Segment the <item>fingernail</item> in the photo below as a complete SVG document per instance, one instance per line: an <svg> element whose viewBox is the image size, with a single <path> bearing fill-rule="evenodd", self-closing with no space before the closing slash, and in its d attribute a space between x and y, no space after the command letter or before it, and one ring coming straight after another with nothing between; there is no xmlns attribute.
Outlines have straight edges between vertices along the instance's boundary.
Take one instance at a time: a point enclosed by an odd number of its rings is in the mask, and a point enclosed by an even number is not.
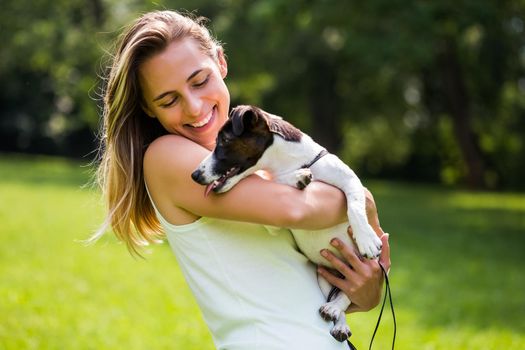
<svg viewBox="0 0 525 350"><path fill-rule="evenodd" d="M338 239L334 238L335 239L332 239L330 243L335 247L339 246L340 243Z"/></svg>
<svg viewBox="0 0 525 350"><path fill-rule="evenodd" d="M320 253L323 257L327 257L328 255L327 251L324 249L320 251Z"/></svg>

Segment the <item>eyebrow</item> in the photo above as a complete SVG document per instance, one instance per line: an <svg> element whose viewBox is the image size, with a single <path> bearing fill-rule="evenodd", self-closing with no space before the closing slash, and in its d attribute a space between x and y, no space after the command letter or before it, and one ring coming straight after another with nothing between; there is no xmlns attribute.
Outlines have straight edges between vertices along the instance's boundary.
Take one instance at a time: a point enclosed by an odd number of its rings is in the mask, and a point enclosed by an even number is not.
<svg viewBox="0 0 525 350"><path fill-rule="evenodd" d="M163 93L162 93L153 99L153 102L155 102L174 92L175 91L167 91ZM187 78L186 82L188 82L194 77L200 73L203 69L199 69L195 71Z"/></svg>

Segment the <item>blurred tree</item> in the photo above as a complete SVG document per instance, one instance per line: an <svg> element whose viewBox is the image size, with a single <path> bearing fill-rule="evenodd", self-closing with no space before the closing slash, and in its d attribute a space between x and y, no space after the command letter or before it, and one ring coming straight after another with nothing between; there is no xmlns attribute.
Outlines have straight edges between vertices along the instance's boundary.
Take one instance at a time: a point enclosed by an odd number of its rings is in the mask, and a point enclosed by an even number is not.
<svg viewBox="0 0 525 350"><path fill-rule="evenodd" d="M353 164L371 174L397 174L404 177L433 179L453 183L461 181L474 188L512 184L519 185L525 169L522 165L513 167L519 176L507 174L500 160L503 152L506 160L524 158L525 148L519 135L523 134L524 72L523 2L509 1L443 1L439 2L372 0L364 2L299 0L295 1L270 0L264 2L240 1L219 16L219 35L231 44L229 52L233 75L234 96L240 100L260 103L312 132L316 139L333 151L339 151ZM495 124L508 132L509 141L493 134Z"/></svg>
<svg viewBox="0 0 525 350"><path fill-rule="evenodd" d="M0 49L0 76L5 85L0 97L1 149L46 153L60 153L80 156L89 153L93 148L94 137L92 131L98 120L96 106L88 95L96 91L97 67L100 57L100 51L97 45L95 33L102 28L105 15L103 5L99 0L81 1L46 1L8 0L2 2L0 39L3 43Z"/></svg>
<svg viewBox="0 0 525 350"><path fill-rule="evenodd" d="M4 0L0 5L0 78L5 87L0 91L0 150L30 151L81 156L95 148L94 137L97 128L99 96L108 56L103 54L122 26L143 11L163 8L185 9L210 18L213 31L224 43L229 62L228 85L232 95L232 104L247 103L257 104L292 121L332 151L337 152L363 175L383 176L467 184L473 187L524 187L525 131L525 42L524 29L525 5L524 1L468 0L455 1L373 0L362 2L334 0L177 0L152 2L143 0L60 0L52 1Z"/></svg>

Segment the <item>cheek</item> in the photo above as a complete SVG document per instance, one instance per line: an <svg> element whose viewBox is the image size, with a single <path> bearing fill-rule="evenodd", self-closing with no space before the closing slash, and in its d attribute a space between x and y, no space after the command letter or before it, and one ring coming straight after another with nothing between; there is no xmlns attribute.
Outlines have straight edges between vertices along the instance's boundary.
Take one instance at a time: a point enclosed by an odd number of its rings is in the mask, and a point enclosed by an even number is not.
<svg viewBox="0 0 525 350"><path fill-rule="evenodd" d="M228 113L230 101L230 98L229 91L223 80L218 81L217 91L217 98L221 103L224 110L226 111L225 115L226 119L228 117Z"/></svg>
<svg viewBox="0 0 525 350"><path fill-rule="evenodd" d="M166 129L171 130L174 128L180 127L180 119L181 121L180 114L174 109L172 110L163 110L159 112L158 113L157 118L158 120Z"/></svg>

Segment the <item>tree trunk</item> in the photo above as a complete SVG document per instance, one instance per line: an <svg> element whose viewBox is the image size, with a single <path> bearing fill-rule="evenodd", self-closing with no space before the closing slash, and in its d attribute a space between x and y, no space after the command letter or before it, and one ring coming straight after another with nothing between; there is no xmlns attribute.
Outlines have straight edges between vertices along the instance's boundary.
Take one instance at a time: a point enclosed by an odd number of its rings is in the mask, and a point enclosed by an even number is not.
<svg viewBox="0 0 525 350"><path fill-rule="evenodd" d="M329 152L336 153L341 149L342 143L342 136L340 118L340 103L339 98L335 90L337 76L334 70L334 66L320 58L317 58L311 63L309 72L311 73L309 90L310 108L312 119L312 129L311 134L314 140L325 147Z"/></svg>
<svg viewBox="0 0 525 350"><path fill-rule="evenodd" d="M104 19L105 13L103 4L101 0L91 0L90 3L91 3L91 7L94 20L97 25L102 25L104 21Z"/></svg>
<svg viewBox="0 0 525 350"><path fill-rule="evenodd" d="M443 85L446 104L446 108L452 118L453 122L455 136L467 167L467 185L471 188L480 188L485 187L484 175L485 171L485 163L477 143L477 138L472 129L471 122L471 117L470 102L463 74L459 60L456 46L453 38L445 40L443 50L440 56L440 70L442 73Z"/></svg>

